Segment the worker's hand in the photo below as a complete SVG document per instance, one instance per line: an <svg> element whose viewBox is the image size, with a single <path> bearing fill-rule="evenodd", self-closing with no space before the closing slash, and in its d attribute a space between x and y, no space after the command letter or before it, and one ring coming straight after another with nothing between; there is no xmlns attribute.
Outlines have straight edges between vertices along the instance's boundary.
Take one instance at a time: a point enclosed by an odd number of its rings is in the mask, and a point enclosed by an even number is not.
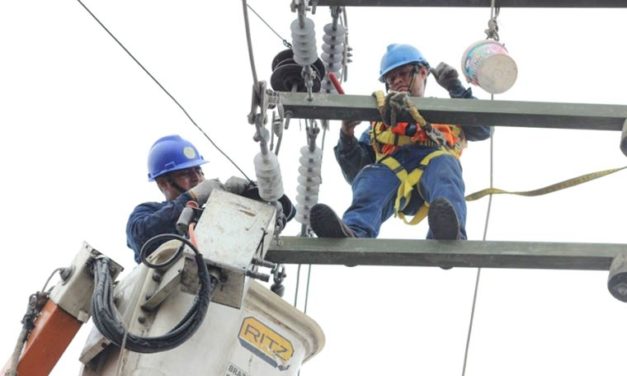
<svg viewBox="0 0 627 376"><path fill-rule="evenodd" d="M449 92L456 89L463 87L459 77L458 73L455 68L443 62L442 62L435 68L431 68L431 72L434 76L438 84Z"/></svg>
<svg viewBox="0 0 627 376"><path fill-rule="evenodd" d="M409 109L408 105L409 101L409 97L408 93L404 92L400 92L390 91L385 98L384 106L380 109L382 117L383 122L390 126L395 126L400 120L402 112L407 112Z"/></svg>
<svg viewBox="0 0 627 376"><path fill-rule="evenodd" d="M212 179L208 180L205 180L189 190L188 192L193 199L201 206L205 204L213 190L216 189L224 190L223 184L217 179Z"/></svg>
<svg viewBox="0 0 627 376"><path fill-rule="evenodd" d="M354 131L355 127L361 123L361 121L355 120L344 120L343 122L342 120L341 130L344 134L350 136L354 136Z"/></svg>
<svg viewBox="0 0 627 376"><path fill-rule="evenodd" d="M252 183L251 181L239 177L233 176L226 181L224 185L224 189L229 192L240 195L246 191Z"/></svg>

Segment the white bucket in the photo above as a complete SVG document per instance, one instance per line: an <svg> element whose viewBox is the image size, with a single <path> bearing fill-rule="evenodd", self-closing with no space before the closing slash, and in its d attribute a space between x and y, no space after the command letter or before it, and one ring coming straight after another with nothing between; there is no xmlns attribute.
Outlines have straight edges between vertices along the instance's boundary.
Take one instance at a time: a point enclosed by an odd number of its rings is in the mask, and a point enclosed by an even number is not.
<svg viewBox="0 0 627 376"><path fill-rule="evenodd" d="M468 82L479 86L486 91L492 94L497 94L505 92L512 87L517 77L517 66L514 60L512 59L504 45L496 41L490 39L486 39L474 43L467 48L462 57L461 65L462 71Z"/></svg>

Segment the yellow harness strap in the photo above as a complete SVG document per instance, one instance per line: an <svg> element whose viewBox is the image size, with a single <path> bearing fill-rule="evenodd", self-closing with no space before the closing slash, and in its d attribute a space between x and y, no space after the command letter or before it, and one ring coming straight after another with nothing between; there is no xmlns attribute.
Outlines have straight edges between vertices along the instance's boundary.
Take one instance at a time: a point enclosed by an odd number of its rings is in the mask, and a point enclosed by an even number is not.
<svg viewBox="0 0 627 376"><path fill-rule="evenodd" d="M381 144L388 145L403 146L411 144L417 144L430 147L438 147L439 145L433 141L429 139L421 142L414 140L411 136L401 135L395 133L389 130L389 127L382 122L374 122L371 127L371 139Z"/></svg>
<svg viewBox="0 0 627 376"><path fill-rule="evenodd" d="M427 155L421 162L420 166L408 173L396 159L390 156L386 156L378 161L392 170L400 181L400 185L398 189L394 207L394 214L399 217L407 224L415 225L425 218L428 212L428 203L425 203L418 211L411 220L408 221L402 211L409 202L412 190L418 185L424 170L432 159L436 158L443 155L455 155L449 151L444 149L439 149ZM404 204L401 208L401 200L404 199Z"/></svg>
<svg viewBox="0 0 627 376"><path fill-rule="evenodd" d="M410 201L412 190L418 185L424 170L432 159L444 155L450 155L458 159L465 145L465 141L460 127L448 124L430 124L422 116L414 104L408 99L407 95L402 96L401 93L389 93L387 97L382 91L375 91L373 95L375 99L377 108L385 122L387 112L391 112L389 121L395 124L388 124L381 122L373 122L370 135L372 145L377 157L377 161L385 165L392 170L400 181L394 206L394 213L407 224L415 225L427 216L429 204L425 202L409 222L402 211ZM439 147L439 149L428 154L421 162L419 167L408 173L396 159L390 156L397 147L411 144L421 145L431 147ZM425 140L421 140L417 137L410 136L394 133L391 128L395 126L396 112L399 108L407 110L414 121L424 136ZM438 126L442 126L447 132L443 132ZM444 134L451 136L452 140L444 136ZM405 201L401 208L401 200Z"/></svg>

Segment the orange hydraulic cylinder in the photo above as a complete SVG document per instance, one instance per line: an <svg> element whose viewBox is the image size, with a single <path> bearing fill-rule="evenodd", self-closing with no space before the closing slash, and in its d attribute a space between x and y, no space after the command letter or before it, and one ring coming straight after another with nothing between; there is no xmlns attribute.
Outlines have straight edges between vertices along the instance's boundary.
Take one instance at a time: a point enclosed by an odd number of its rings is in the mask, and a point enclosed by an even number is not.
<svg viewBox="0 0 627 376"><path fill-rule="evenodd" d="M52 370L82 325L82 322L66 312L49 299L44 306L34 324L35 325L29 336L28 340L22 353L17 369L18 375L39 376L47 376Z"/></svg>

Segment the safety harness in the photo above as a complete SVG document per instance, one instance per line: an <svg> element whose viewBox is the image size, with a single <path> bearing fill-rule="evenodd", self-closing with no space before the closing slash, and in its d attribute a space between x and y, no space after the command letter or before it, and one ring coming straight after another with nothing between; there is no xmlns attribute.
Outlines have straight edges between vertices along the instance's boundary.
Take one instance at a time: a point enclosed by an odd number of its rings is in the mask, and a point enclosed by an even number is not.
<svg viewBox="0 0 627 376"><path fill-rule="evenodd" d="M427 200L410 220L406 219L403 211L410 202L411 194L414 189L420 194L418 187L424 170L432 159L445 155L450 155L458 159L467 143L460 126L449 124L436 124L428 123L421 115L405 93L390 93L386 97L382 91L377 91L372 94L376 100L378 109L382 117L383 121L372 123L370 129L370 138L377 162L385 165L396 175L400 182L395 201L394 210L395 215L402 219L405 223L415 225L425 218L428 212L428 206ZM423 159L417 168L409 172L392 155L398 148L407 145L418 145L437 148ZM396 121L396 116L399 111L408 111L415 123Z"/></svg>

